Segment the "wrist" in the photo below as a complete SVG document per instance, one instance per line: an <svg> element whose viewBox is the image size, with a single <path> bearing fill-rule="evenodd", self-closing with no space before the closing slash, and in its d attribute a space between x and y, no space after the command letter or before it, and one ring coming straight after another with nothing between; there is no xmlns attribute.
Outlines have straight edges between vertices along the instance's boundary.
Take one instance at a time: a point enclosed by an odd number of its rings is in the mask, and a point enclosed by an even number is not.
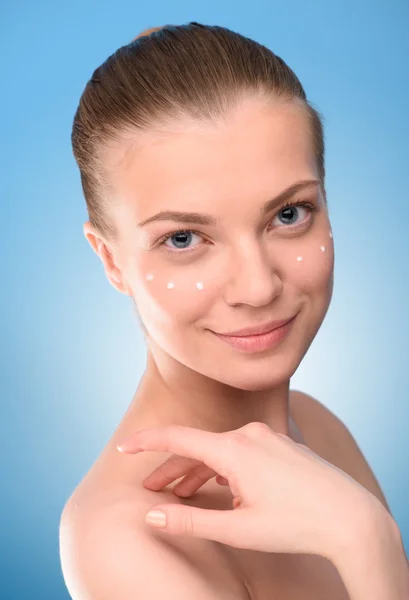
<svg viewBox="0 0 409 600"><path fill-rule="evenodd" d="M334 533L331 537L331 541L327 548L326 557L333 562L336 566L348 558L352 549L361 547L381 540L384 534L390 542L398 545L402 543L401 534L397 524L391 515L379 499L369 494L365 494L362 498L357 499L351 506L346 515L339 518L333 528Z"/></svg>
<svg viewBox="0 0 409 600"><path fill-rule="evenodd" d="M409 565L405 552L400 531L397 524L387 510L380 504L383 510L375 505L372 512L367 507L367 512L361 516L361 522L348 530L337 546L337 552L333 553L331 560L337 568L347 590L351 600L365 600L369 598L373 600L401 600L409 597Z"/></svg>

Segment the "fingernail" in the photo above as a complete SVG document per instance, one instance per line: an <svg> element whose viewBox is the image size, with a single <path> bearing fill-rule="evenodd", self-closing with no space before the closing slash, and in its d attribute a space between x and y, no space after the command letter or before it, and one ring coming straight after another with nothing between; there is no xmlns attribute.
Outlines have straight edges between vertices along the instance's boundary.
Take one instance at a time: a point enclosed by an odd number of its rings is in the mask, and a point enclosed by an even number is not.
<svg viewBox="0 0 409 600"><path fill-rule="evenodd" d="M155 527L161 528L166 526L166 515L163 511L154 510L148 512L145 518L147 524L148 524Z"/></svg>

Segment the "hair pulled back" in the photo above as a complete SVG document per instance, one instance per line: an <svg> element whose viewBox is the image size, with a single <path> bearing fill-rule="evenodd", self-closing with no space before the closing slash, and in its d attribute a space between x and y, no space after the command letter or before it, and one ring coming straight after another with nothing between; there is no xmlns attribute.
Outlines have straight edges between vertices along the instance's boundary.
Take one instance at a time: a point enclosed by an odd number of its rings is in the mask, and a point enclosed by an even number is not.
<svg viewBox="0 0 409 600"><path fill-rule="evenodd" d="M208 123L216 123L242 99L251 96L263 97L272 101L281 98L288 102L296 100L303 107L310 126L312 144L317 163L318 172L325 194L324 137L322 116L307 99L299 79L283 60L262 44L224 27L203 25L197 22L191 22L185 25L156 27L145 30L125 46L121 47L94 71L83 92L74 118L71 138L74 156L80 171L82 187L91 224L106 240L115 240L117 231L109 215L109 183L102 158L102 149L111 142L119 141L126 132L147 132L161 124L167 124L179 118L188 118Z"/></svg>

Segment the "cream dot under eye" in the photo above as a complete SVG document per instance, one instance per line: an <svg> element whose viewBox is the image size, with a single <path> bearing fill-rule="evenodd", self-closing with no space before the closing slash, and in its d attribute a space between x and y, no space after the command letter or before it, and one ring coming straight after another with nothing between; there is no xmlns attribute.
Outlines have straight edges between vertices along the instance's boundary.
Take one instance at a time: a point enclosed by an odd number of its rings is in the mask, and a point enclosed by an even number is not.
<svg viewBox="0 0 409 600"><path fill-rule="evenodd" d="M167 288L172 290L175 286L174 282L171 281L167 283ZM202 282L198 282L194 285L196 285L197 289L202 290L204 286ZM149 273L145 276L147 280L151 281L154 277L154 275ZM303 256L299 256L295 259L299 262L303 261ZM324 252L326 251L326 247L322 245L320 248L321 251ZM332 233L330 230L329 235L332 239Z"/></svg>

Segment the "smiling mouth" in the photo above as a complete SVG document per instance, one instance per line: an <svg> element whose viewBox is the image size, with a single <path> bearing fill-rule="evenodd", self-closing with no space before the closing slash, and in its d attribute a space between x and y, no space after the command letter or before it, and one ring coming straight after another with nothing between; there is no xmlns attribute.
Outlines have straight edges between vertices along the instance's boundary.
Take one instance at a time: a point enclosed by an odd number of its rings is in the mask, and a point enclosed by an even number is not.
<svg viewBox="0 0 409 600"><path fill-rule="evenodd" d="M233 331L223 333L215 332L218 335L228 337L251 337L261 335L268 333L285 325L294 319L296 315L283 319L275 321L271 321L262 325L257 325L250 327L248 327Z"/></svg>
<svg viewBox="0 0 409 600"><path fill-rule="evenodd" d="M273 348L281 343L287 336L290 332L298 314L286 322L282 325L260 334L241 336L224 335L213 332L217 337L235 349L247 353L260 353Z"/></svg>

